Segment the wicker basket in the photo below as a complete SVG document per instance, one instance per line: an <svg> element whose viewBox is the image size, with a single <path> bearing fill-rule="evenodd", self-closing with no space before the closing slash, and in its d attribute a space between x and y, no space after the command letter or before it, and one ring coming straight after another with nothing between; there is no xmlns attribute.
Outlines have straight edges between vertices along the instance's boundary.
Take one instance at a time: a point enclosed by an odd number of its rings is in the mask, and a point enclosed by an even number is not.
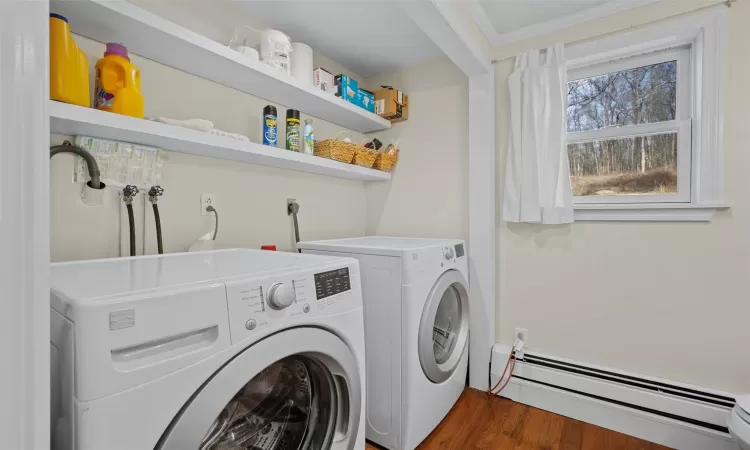
<svg viewBox="0 0 750 450"><path fill-rule="evenodd" d="M346 163L352 163L356 152L360 148L356 144L344 142L343 140L333 139L327 139L315 143L314 148L314 155Z"/></svg>
<svg viewBox="0 0 750 450"><path fill-rule="evenodd" d="M357 146L358 147L355 152L353 163L360 166L368 168L372 168L379 154L376 151Z"/></svg>
<svg viewBox="0 0 750 450"><path fill-rule="evenodd" d="M392 154L379 153L374 163L373 168L383 171L387 172L391 172L397 163L398 161L398 153Z"/></svg>

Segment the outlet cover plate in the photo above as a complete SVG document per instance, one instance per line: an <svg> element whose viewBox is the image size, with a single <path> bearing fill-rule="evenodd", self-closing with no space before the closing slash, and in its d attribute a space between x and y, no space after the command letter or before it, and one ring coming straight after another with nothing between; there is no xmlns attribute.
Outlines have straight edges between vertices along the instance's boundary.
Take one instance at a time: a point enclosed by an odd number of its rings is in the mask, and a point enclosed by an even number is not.
<svg viewBox="0 0 750 450"><path fill-rule="evenodd" d="M516 328L515 331L514 336L514 340L520 337L524 342L524 346L528 346L529 333L528 329L522 328Z"/></svg>
<svg viewBox="0 0 750 450"><path fill-rule="evenodd" d="M218 211L217 199L218 199L216 194L202 194L200 199L201 203L201 215L206 216L213 215L213 213L209 211L205 211L208 206L214 206Z"/></svg>

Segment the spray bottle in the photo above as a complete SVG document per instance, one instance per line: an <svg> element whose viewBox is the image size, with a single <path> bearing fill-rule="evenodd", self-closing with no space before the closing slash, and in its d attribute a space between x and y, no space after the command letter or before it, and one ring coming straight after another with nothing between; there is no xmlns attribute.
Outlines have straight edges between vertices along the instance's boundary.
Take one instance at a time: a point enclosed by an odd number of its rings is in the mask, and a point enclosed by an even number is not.
<svg viewBox="0 0 750 450"><path fill-rule="evenodd" d="M275 107L271 105L267 105L263 110L263 145L276 147L277 143L277 129L278 125L277 120L277 111Z"/></svg>
<svg viewBox="0 0 750 450"><path fill-rule="evenodd" d="M286 149L291 151L298 152L300 151L300 114L298 110L289 109L291 110L287 110L286 121Z"/></svg>
<svg viewBox="0 0 750 450"><path fill-rule="evenodd" d="M306 119L305 124L303 129L303 133L304 141L303 140L304 148L304 153L309 154L314 154L314 140L313 119Z"/></svg>

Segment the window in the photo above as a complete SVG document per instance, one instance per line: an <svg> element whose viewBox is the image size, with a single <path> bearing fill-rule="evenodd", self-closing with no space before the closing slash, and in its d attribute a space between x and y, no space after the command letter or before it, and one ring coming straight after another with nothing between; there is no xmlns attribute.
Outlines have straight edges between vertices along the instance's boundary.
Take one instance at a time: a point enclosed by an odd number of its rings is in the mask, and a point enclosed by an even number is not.
<svg viewBox="0 0 750 450"><path fill-rule="evenodd" d="M598 203L690 202L691 135L690 130L691 98L690 94L689 49L680 49L596 65L569 73L568 92L568 151L572 189L578 203Z"/></svg>
<svg viewBox="0 0 750 450"><path fill-rule="evenodd" d="M684 220L696 220L695 209L705 208L708 213L700 216L709 220L716 208L722 206L721 153L721 89L723 12L713 12L691 20L678 20L568 47L568 87L567 136L570 174L577 220L672 220L666 210L694 209ZM634 219L628 219L629 214L611 214L615 210L635 212ZM654 211L653 215L643 214L643 210Z"/></svg>

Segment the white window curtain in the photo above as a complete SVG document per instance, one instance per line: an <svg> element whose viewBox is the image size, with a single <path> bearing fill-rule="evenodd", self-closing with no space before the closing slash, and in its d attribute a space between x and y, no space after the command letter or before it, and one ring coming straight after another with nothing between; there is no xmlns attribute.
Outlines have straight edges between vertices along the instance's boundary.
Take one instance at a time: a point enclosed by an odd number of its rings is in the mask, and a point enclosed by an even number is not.
<svg viewBox="0 0 750 450"><path fill-rule="evenodd" d="M503 220L510 222L521 222L545 224L557 224L570 223L574 221L573 199L570 181L566 139L567 77L565 65L564 44L557 44L548 48L544 55L538 50L522 53L516 58L515 69L509 79L510 109L509 138L503 206Z"/></svg>

